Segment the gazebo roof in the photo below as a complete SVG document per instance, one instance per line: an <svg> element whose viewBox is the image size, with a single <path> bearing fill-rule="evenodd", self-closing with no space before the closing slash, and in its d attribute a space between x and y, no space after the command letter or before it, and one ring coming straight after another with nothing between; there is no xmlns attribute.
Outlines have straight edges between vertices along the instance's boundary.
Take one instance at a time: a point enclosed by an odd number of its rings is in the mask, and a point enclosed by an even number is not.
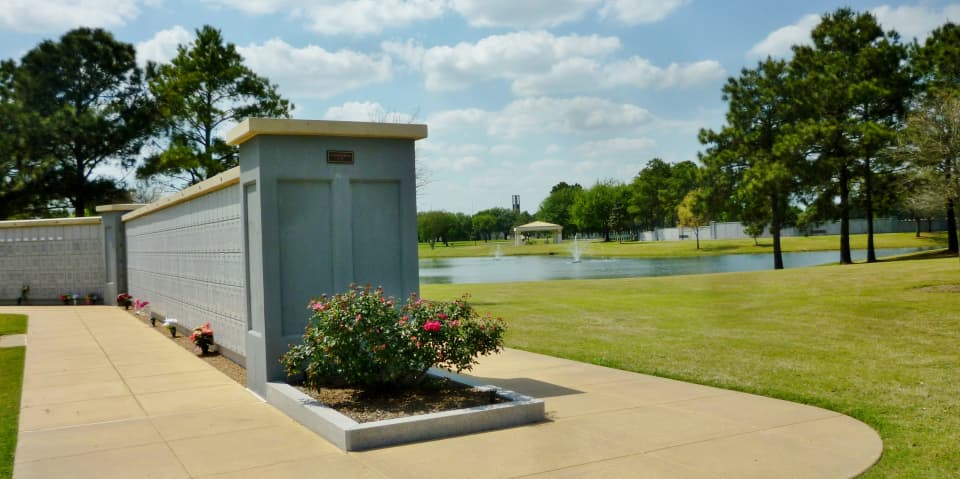
<svg viewBox="0 0 960 479"><path fill-rule="evenodd" d="M535 221L530 223L518 226L514 228L514 231L557 231L562 230L563 227L560 225L539 221Z"/></svg>

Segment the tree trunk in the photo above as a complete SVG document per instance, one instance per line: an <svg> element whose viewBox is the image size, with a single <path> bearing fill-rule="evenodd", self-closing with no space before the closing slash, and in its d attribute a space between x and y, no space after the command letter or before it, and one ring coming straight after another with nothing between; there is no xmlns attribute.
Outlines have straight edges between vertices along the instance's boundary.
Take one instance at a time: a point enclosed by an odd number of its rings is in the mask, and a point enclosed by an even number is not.
<svg viewBox="0 0 960 479"><path fill-rule="evenodd" d="M918 239L921 235L921 221L919 217L914 217L915 223L915 227L916 231L915 235Z"/></svg>
<svg viewBox="0 0 960 479"><path fill-rule="evenodd" d="M840 191L840 219L841 223L840 242L840 264L852 264L852 260L850 246L850 215L848 173L846 167L842 167L840 173L839 181Z"/></svg>
<svg viewBox="0 0 960 479"><path fill-rule="evenodd" d="M958 245L958 239L957 224L955 212L955 204L953 199L948 199L947 204L947 223L948 245L948 251L955 254L960 252L960 245Z"/></svg>
<svg viewBox="0 0 960 479"><path fill-rule="evenodd" d="M700 249L699 234L699 226L695 226L696 247L698 251Z"/></svg>
<svg viewBox="0 0 960 479"><path fill-rule="evenodd" d="M873 263L877 261L874 244L874 214L872 200L872 176L870 160L868 157L865 161L865 169L864 171L866 204L867 238L867 263Z"/></svg>
<svg viewBox="0 0 960 479"><path fill-rule="evenodd" d="M783 256L782 252L781 239L781 233L778 227L777 231L772 231L773 242L774 252L774 270L780 270L784 269Z"/></svg>
<svg viewBox="0 0 960 479"><path fill-rule="evenodd" d="M781 239L781 230L783 222L782 208L775 194L771 199L772 206L770 227L770 231L773 241L774 270L780 270L784 269Z"/></svg>

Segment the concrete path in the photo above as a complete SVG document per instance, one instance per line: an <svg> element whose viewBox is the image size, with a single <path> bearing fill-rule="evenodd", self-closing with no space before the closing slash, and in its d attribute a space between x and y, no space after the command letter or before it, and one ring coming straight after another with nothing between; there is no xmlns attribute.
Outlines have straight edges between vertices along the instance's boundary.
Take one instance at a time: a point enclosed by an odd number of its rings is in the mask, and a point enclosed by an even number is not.
<svg viewBox="0 0 960 479"><path fill-rule="evenodd" d="M0 348L6 348L22 346L26 345L26 334L12 334L10 335L4 335L0 336Z"/></svg>
<svg viewBox="0 0 960 479"><path fill-rule="evenodd" d="M858 421L830 411L772 399L615 370L513 350L484 360L474 375L519 392L545 398L550 421L524 427L358 453L345 454L280 413L213 368L119 309L108 307L0 307L0 312L18 312L30 315L25 377L14 478L273 478L298 477L421 478L429 477L644 478L847 478L859 474L879 458L883 446L876 432Z"/></svg>

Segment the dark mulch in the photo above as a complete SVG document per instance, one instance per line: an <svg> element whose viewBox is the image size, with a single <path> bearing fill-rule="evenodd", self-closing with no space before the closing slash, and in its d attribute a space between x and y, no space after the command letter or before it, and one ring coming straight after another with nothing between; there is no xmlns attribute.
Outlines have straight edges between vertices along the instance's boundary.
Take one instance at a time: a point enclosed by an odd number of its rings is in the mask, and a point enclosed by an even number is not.
<svg viewBox="0 0 960 479"><path fill-rule="evenodd" d="M303 392L323 404L361 423L447 411L505 402L510 400L505 398L442 378L434 378L430 377L415 387L399 390L367 390L356 388L336 387L326 388L316 391L297 386ZM198 357L240 384L246 386L246 369L215 351ZM187 350L193 352L195 347L188 337L179 332L174 339L166 328L161 327L158 320L155 330L158 334L162 334ZM133 317L149 326L150 322L147 318L137 316L129 311Z"/></svg>
<svg viewBox="0 0 960 479"><path fill-rule="evenodd" d="M510 401L491 391L484 391L442 378L429 377L421 383L413 387L397 390L368 390L360 388L338 387L323 387L318 391L297 385L298 389L321 403L360 423L370 422L501 403Z"/></svg>

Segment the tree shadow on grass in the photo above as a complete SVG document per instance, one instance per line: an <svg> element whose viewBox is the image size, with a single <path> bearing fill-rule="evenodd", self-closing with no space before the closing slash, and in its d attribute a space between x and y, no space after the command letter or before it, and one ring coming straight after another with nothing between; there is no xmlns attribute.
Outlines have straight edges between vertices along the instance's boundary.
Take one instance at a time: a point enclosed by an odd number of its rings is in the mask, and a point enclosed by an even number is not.
<svg viewBox="0 0 960 479"><path fill-rule="evenodd" d="M952 253L945 248L943 249L932 250L887 257L878 259L878 262L891 262L902 261L923 260L949 258L956 258L958 257L957 253Z"/></svg>

